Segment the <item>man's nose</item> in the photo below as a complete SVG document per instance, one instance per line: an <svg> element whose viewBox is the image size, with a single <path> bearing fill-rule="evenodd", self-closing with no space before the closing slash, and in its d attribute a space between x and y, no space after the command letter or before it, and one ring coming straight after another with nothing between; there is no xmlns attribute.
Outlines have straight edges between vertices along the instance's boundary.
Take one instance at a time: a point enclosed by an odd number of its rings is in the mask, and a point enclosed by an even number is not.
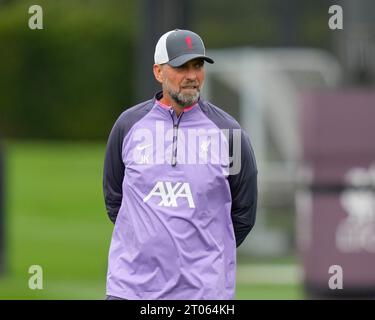
<svg viewBox="0 0 375 320"><path fill-rule="evenodd" d="M190 80L196 80L197 78L197 74L195 69L193 68L195 67L191 67L187 69L186 78Z"/></svg>

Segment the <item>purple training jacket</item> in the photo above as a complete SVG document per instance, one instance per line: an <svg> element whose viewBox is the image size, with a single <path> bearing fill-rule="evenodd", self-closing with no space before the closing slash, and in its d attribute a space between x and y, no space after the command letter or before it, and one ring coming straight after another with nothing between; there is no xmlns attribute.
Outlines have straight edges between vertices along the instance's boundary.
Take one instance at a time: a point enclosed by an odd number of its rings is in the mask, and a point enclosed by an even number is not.
<svg viewBox="0 0 375 320"><path fill-rule="evenodd" d="M158 102L163 96L160 91L154 98L124 111L116 122L109 137L105 158L103 183L106 207L111 221L115 223L109 253L107 281L107 295L128 299L216 299L233 299L235 291L236 249L243 241L255 223L257 200L257 169L254 154L248 137L235 120L221 109L201 99L194 106L187 108L178 118L174 111Z"/></svg>

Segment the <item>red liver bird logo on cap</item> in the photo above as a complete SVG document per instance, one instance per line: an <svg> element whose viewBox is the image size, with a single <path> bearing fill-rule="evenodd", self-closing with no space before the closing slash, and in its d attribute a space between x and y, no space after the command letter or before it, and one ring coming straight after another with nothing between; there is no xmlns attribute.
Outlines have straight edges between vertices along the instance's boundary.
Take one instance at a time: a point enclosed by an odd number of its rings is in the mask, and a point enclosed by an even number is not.
<svg viewBox="0 0 375 320"><path fill-rule="evenodd" d="M193 50L192 41L191 37L187 36L185 39L186 45L187 43L187 48L191 50L192 48Z"/></svg>

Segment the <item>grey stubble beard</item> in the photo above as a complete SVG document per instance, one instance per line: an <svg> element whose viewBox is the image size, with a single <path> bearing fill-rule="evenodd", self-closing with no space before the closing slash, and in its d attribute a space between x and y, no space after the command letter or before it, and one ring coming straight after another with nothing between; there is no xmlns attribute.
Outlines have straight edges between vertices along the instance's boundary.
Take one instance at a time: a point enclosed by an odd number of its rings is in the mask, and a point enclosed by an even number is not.
<svg viewBox="0 0 375 320"><path fill-rule="evenodd" d="M164 89L177 104L185 108L194 104L197 102L200 96L200 92L201 88L197 87L196 92L195 94L182 93L182 92L175 91L169 87L167 80L166 83L163 85Z"/></svg>

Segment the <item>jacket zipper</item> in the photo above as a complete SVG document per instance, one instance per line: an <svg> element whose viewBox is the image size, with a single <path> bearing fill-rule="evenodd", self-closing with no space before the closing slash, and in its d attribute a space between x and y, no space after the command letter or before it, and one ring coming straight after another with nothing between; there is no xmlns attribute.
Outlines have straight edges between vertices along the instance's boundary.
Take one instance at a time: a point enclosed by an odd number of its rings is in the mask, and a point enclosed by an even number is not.
<svg viewBox="0 0 375 320"><path fill-rule="evenodd" d="M177 162L177 150L178 130L180 121L184 112L181 113L180 116L177 117L177 123L175 123L175 120L173 116L174 111L172 112L170 112L173 124L173 133L172 152L172 159L171 163L172 167L176 166Z"/></svg>

